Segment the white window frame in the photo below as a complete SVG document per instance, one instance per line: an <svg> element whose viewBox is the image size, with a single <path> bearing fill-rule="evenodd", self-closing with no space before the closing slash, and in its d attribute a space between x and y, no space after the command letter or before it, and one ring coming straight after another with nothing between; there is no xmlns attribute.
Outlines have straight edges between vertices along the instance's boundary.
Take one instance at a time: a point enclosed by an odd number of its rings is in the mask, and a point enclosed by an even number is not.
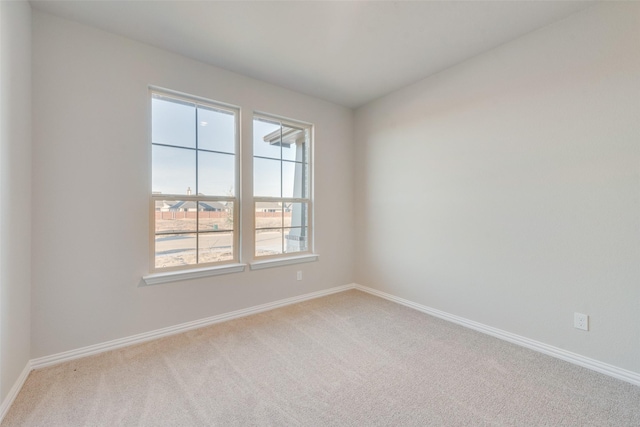
<svg viewBox="0 0 640 427"><path fill-rule="evenodd" d="M149 87L149 94L149 162L151 175L153 171L153 165L151 155L153 145L167 145L163 144L155 144L152 140L151 124L153 111L152 104L153 96L156 95L189 103L207 108L225 111L233 114L235 126L234 165L234 196L222 196L155 194L150 188L149 219L150 227L149 234L150 262L149 275L142 277L147 284L163 283L176 280L193 278L244 271L244 265L239 263L241 250L240 226L241 208L239 195L241 182L240 171L240 108L232 105L156 87ZM233 202L233 255L231 260L206 263L199 263L179 266L156 268L156 224L156 202L159 200L192 201L197 202ZM204 150L198 148L197 131L194 151L196 151L196 169L197 167L197 153ZM200 221L196 220L196 230L193 234L199 237L201 233L198 229ZM197 130L197 116L194 124ZM153 181L150 179L150 187Z"/></svg>
<svg viewBox="0 0 640 427"><path fill-rule="evenodd" d="M310 123L289 119L267 113L254 111L251 122L252 126L255 119L276 123L282 126L303 129L307 132L308 138L306 150L307 162L307 190L306 197L276 197L256 196L254 188L252 211L252 255L251 270L315 261L319 258L314 252L313 240L314 230L314 213L313 180L314 160L313 156L314 136L314 125ZM286 252L279 254L257 256L256 237L257 224L256 205L261 202L307 203L307 216L306 251ZM253 162L256 157L252 148L252 180L255 172ZM282 167L283 160L281 155L280 162ZM285 228L283 223L281 229Z"/></svg>

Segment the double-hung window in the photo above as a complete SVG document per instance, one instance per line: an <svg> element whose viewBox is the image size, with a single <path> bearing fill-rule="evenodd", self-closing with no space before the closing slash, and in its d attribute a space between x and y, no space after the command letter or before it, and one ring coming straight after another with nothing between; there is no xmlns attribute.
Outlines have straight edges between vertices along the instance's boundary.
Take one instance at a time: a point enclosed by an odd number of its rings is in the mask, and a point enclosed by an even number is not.
<svg viewBox="0 0 640 427"><path fill-rule="evenodd" d="M152 194L151 198L152 254L152 271L166 271L238 262L239 233L238 228L238 119L239 113L237 109L209 101L153 90L151 94L152 124Z"/></svg>
<svg viewBox="0 0 640 427"><path fill-rule="evenodd" d="M253 122L253 165L255 258L258 259L309 252L311 247L311 214L312 210L310 193L311 185L310 161L312 130L311 125L279 119L264 115L255 115Z"/></svg>

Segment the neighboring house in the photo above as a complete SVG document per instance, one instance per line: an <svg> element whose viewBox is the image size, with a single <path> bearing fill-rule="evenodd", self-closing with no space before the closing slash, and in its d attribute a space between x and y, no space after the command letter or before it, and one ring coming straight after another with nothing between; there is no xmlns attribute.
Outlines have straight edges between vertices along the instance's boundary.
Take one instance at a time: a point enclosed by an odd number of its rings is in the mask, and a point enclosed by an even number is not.
<svg viewBox="0 0 640 427"><path fill-rule="evenodd" d="M219 212L223 211L227 211L228 209L223 203L217 202L199 202L199 208L196 208L196 202L192 201L179 201L170 206L169 211L175 211L194 212L197 210L202 211Z"/></svg>
<svg viewBox="0 0 640 427"><path fill-rule="evenodd" d="M155 211L158 212L166 212L170 211L171 206L173 202L164 200L162 201L156 200L155 203Z"/></svg>
<svg viewBox="0 0 640 427"><path fill-rule="evenodd" d="M256 213L275 213L283 211L283 205L279 202L259 202L256 207ZM284 204L284 212L291 212L291 204Z"/></svg>

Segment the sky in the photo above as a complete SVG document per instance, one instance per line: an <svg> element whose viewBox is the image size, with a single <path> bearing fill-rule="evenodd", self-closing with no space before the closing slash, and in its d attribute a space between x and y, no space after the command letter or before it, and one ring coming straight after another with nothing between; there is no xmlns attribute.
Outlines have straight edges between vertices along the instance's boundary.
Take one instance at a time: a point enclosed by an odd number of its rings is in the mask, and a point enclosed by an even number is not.
<svg viewBox="0 0 640 427"><path fill-rule="evenodd" d="M162 97L155 96L152 100L152 191L176 195L187 194L187 188L194 194L198 193L214 196L235 196L235 117L233 113ZM253 149L254 159L254 195L266 197L294 197L294 177L296 165L296 143L289 146L272 145L264 141L264 136L279 129L281 124L262 120L254 120L253 134ZM196 181L196 156L198 177ZM167 147L159 144L165 144L173 147Z"/></svg>

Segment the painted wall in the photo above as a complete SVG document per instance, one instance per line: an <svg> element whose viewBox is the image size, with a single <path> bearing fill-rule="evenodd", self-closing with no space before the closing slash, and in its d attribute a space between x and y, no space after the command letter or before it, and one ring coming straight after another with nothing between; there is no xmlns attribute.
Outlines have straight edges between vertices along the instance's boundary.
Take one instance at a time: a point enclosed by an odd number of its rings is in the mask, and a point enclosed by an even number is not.
<svg viewBox="0 0 640 427"><path fill-rule="evenodd" d="M33 273L32 358L36 358L257 305L353 282L353 114L351 110L245 77L112 34L35 11L33 15ZM149 272L149 217L150 161L148 84L241 106L244 134L249 137L252 109L315 123L315 248L321 259L317 262L152 286L141 286L141 277ZM251 182L243 182L244 200L250 202ZM244 217L245 230L251 230L251 215ZM250 153L250 137L245 138L244 152ZM303 270L304 281L296 281L296 270ZM248 231L242 240L246 243L251 237Z"/></svg>
<svg viewBox="0 0 640 427"><path fill-rule="evenodd" d="M31 93L31 8L26 1L9 2L1 1L0 6L0 403L4 400L30 359L31 232Z"/></svg>
<svg viewBox="0 0 640 427"><path fill-rule="evenodd" d="M628 3L601 4L479 56L356 110L357 195L356 282L415 302L640 373L640 5ZM573 328L573 312L590 314L591 329L588 333Z"/></svg>

